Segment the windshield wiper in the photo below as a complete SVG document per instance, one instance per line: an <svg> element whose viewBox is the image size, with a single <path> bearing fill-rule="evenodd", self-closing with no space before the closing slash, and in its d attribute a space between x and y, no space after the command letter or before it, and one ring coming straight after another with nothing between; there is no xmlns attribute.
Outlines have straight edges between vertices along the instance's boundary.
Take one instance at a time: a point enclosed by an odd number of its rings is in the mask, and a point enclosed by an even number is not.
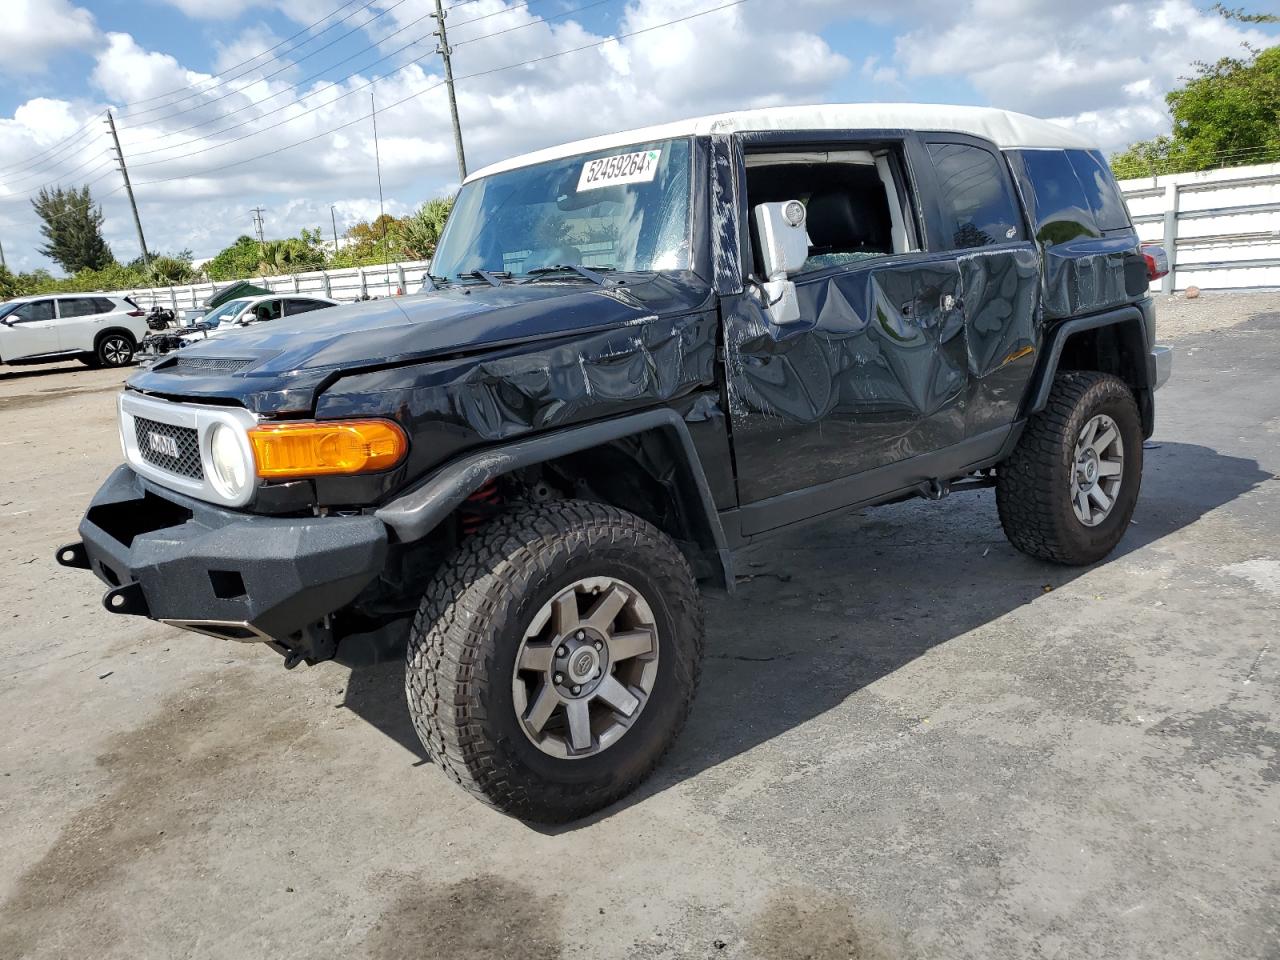
<svg viewBox="0 0 1280 960"><path fill-rule="evenodd" d="M592 282L603 286L606 282L606 278L598 271L610 271L616 269L611 266L603 266L593 270L579 264L559 264L528 271L525 279L520 283L529 283L550 275L568 272L572 272Z"/></svg>
<svg viewBox="0 0 1280 960"><path fill-rule="evenodd" d="M458 275L463 278L472 278L481 279L488 282L492 287L500 287L503 281L511 278L510 272L506 271L489 271L477 269L464 273Z"/></svg>

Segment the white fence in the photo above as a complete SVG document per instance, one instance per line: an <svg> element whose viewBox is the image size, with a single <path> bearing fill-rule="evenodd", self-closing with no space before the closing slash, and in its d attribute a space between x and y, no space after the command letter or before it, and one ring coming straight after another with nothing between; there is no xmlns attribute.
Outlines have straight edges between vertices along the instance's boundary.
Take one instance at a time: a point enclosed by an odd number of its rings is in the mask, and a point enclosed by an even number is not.
<svg viewBox="0 0 1280 960"><path fill-rule="evenodd" d="M1280 163L1120 181L1121 187L1142 240L1162 243L1168 252L1172 269L1159 288L1166 293L1194 286L1204 289L1280 289Z"/></svg>
<svg viewBox="0 0 1280 960"><path fill-rule="evenodd" d="M318 294L346 301L416 292L421 285L429 265L428 260L380 265L306 272L295 274L244 278L260 287L282 293ZM226 286L229 281L210 283L116 291L117 295L131 296L140 307L147 308L153 305L167 306L179 311L198 308L216 289Z"/></svg>
<svg viewBox="0 0 1280 960"><path fill-rule="evenodd" d="M1162 242L1169 254L1172 271L1159 288L1165 293L1195 285L1203 289L1280 289L1280 163L1121 181L1121 187L1142 240ZM418 261L246 279L272 291L321 294L344 301L418 291L430 262ZM143 307L159 304L180 310L197 308L222 282L121 291Z"/></svg>

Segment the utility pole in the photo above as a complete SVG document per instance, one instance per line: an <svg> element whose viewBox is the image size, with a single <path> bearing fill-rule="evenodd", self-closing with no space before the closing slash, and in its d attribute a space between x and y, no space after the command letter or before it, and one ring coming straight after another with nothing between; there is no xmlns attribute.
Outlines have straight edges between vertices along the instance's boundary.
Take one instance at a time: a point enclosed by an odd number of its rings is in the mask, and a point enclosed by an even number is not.
<svg viewBox="0 0 1280 960"><path fill-rule="evenodd" d="M331 223L333 232L334 250L335 255L338 251L338 236L336 228L336 216L334 207L331 203Z"/></svg>
<svg viewBox="0 0 1280 960"><path fill-rule="evenodd" d="M2 243L0 243L0 269L7 269L7 265L5 261Z"/></svg>
<svg viewBox="0 0 1280 960"><path fill-rule="evenodd" d="M115 146L115 150L123 178L124 185L132 211L144 263L149 263L150 257L147 248L133 191L111 111L107 109L107 121Z"/></svg>
<svg viewBox="0 0 1280 960"><path fill-rule="evenodd" d="M265 256L264 222L263 215L265 209L259 206L250 209L254 216L255 231L260 245L260 253Z"/></svg>
<svg viewBox="0 0 1280 960"><path fill-rule="evenodd" d="M442 6L441 0L435 0L436 13L430 16L437 20L439 29L432 33L440 39L436 51L442 57L450 106L460 183L466 179L467 171L451 64L451 49L448 43L445 21L446 13Z"/></svg>

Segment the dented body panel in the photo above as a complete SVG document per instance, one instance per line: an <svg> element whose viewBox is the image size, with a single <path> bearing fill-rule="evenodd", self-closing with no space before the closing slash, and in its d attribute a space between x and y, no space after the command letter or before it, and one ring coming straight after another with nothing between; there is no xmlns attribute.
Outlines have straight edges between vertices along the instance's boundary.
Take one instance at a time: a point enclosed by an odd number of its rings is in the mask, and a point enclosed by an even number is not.
<svg viewBox="0 0 1280 960"><path fill-rule="evenodd" d="M397 422L408 439L407 456L385 472L260 483L244 509L210 511L179 498L157 512L165 488L123 469L95 505L95 518L64 562L92 569L141 611L147 606L135 572L204 599L153 604L171 619L246 623L286 649L323 659L341 638L343 616L377 623L413 610L413 579L457 544L461 506L500 478L533 470L563 495L608 500L645 517L673 538L705 579L732 589L732 550L758 536L851 507L919 495L938 497L1005 458L1062 364L1117 373L1132 387L1150 434L1155 388L1167 373L1167 354L1158 354L1137 235L1111 196L1097 156L1067 137L1036 149L999 146L963 124L941 130L717 129L691 135L687 268L588 274L555 263L548 276L496 277L494 268L461 273L434 293L344 306L186 348L133 375L126 388L177 403L242 407L260 421L384 418ZM256 610L287 611L269 618L236 617L240 596L204 597L212 583L253 583L260 594L274 589L263 565L237 573L234 547L223 541L268 522L277 548L293 520L306 525L317 570L334 547L315 534L331 514L353 522L350 558L375 548L382 563L357 598L322 591L244 598ZM805 267L786 275L799 316L777 320L752 225L752 191L785 191L811 173L826 186L803 195L807 217L823 210ZM127 544L165 541L165 516L216 547L217 571L186 561L153 571ZM839 215L829 187L854 181L881 196ZM967 150L994 190L975 194L956 154ZM521 496L554 495L522 476ZM866 225L892 222L892 244ZM364 583L359 571L344 571L344 584Z"/></svg>

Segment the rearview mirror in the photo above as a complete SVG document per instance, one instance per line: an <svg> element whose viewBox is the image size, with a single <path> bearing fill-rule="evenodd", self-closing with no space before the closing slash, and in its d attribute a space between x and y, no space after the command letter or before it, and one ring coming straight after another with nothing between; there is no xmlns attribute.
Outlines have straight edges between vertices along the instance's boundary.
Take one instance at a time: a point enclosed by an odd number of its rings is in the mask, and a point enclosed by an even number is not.
<svg viewBox="0 0 1280 960"><path fill-rule="evenodd" d="M808 256L809 240L805 226L805 208L798 200L781 201L756 205L754 211L763 269L766 278L761 287L766 296L766 307L774 323L781 324L794 323L800 319L795 287L789 276L802 268Z"/></svg>

